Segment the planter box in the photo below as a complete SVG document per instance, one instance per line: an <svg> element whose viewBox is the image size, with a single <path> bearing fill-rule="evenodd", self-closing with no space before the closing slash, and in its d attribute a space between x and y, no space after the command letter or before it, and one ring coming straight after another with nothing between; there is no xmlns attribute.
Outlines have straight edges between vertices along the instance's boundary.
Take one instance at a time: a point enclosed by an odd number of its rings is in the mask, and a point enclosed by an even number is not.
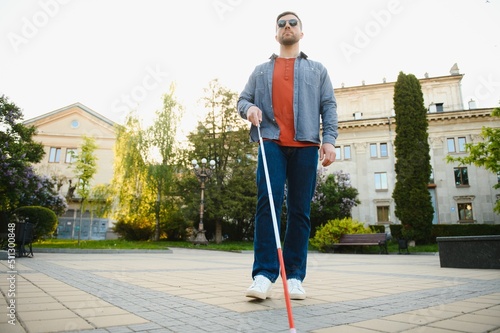
<svg viewBox="0 0 500 333"><path fill-rule="evenodd" d="M466 236L444 237L436 237L438 243L440 262L441 267L462 268L475 268L500 269L500 235L494 235L490 236Z"/></svg>

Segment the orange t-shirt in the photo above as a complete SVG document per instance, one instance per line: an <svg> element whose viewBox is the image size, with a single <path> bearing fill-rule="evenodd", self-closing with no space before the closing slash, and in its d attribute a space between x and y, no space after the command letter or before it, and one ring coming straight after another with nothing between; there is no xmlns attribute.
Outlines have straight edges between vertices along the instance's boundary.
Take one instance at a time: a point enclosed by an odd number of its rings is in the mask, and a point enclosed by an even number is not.
<svg viewBox="0 0 500 333"><path fill-rule="evenodd" d="M280 136L278 140L275 140L279 145L284 146L295 147L318 146L317 144L310 142L302 142L294 140L295 135L294 112L293 107L294 85L294 68L295 58L276 58L274 67L272 91L272 99L274 115L277 123L280 129Z"/></svg>

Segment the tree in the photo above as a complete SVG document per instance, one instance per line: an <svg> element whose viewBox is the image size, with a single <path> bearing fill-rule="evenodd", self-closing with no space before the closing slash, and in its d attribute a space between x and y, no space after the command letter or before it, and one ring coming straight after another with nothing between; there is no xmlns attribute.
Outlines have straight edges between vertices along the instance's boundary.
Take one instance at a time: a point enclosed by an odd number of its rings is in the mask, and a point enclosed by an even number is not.
<svg viewBox="0 0 500 333"><path fill-rule="evenodd" d="M447 155L446 159L448 163L457 162L464 164L473 164L479 167L483 167L488 170L498 175L500 174L500 128L482 127L481 134L483 141L475 144L471 143L468 143L464 146L469 155L465 157L454 157L450 155ZM500 199L497 198L494 210L497 214L500 214ZM493 117L500 117L500 108L495 108L492 112ZM496 189L500 189L500 182L492 186Z"/></svg>
<svg viewBox="0 0 500 333"><path fill-rule="evenodd" d="M113 201L112 189L110 184L97 184L91 188L87 202L90 212L90 219L88 236L88 240L92 240L92 230L93 218L94 214L98 217L106 217L110 214L112 207Z"/></svg>
<svg viewBox="0 0 500 333"><path fill-rule="evenodd" d="M358 190L351 186L350 175L340 170L326 176L318 170L317 184L311 207L311 229L315 233L317 228L325 224L330 220L338 219L351 218L352 208L361 203L357 198L358 194Z"/></svg>
<svg viewBox="0 0 500 333"><path fill-rule="evenodd" d="M205 226L208 234L213 233L218 244L222 239L222 222L228 225L239 235L248 234L248 227L243 225L252 222L255 211L255 199L256 195L255 174L257 145L249 143L248 126L246 122L240 118L236 110L238 94L224 87L216 79L211 81L205 90L204 105L208 112L205 120L199 123L196 131L187 135L192 147L189 153L190 159L197 159L205 157L209 160L213 159L216 163L214 174L207 182L206 206L207 210L204 216ZM191 214L197 211L196 207L199 203L199 192L195 190L195 182L191 182L193 187L192 194L185 193L186 202L190 202ZM191 219L196 219L195 215L190 215ZM197 197L192 197L193 193L197 193Z"/></svg>
<svg viewBox="0 0 500 333"><path fill-rule="evenodd" d="M148 184L152 192L156 192L156 201L154 206L155 222L155 227L154 240L158 241L160 238L160 223L162 216L165 218L168 211L174 209L174 200L172 200L172 191L174 171L174 163L176 155L176 137L178 124L183 111L182 107L175 98L175 87L172 83L169 93L163 96L163 109L156 112L156 118L154 123L147 131L148 136L145 151L148 155L145 159L148 166L148 176L149 180ZM164 200L165 197L170 197L170 200ZM153 154L156 156L149 156Z"/></svg>
<svg viewBox="0 0 500 333"><path fill-rule="evenodd" d="M163 95L163 108L155 113L156 117L152 125L146 128L142 128L139 121L132 113L128 116L124 126L120 126L117 131L117 140L115 146L115 166L112 187L116 193L117 205L114 215L117 221L115 231L131 239L151 239L158 241L167 229L173 230L176 238L181 224L177 216L180 204L175 196L173 187L177 169L177 129L183 109L175 97L175 85L172 84L168 93ZM169 229L168 222L174 220L175 227Z"/></svg>
<svg viewBox="0 0 500 333"><path fill-rule="evenodd" d="M156 199L147 186L148 174L146 163L144 159L143 152L145 148L145 131L141 128L139 120L132 112L126 117L125 125L117 127L117 138L115 144L115 158L113 178L111 185L116 202L115 208L112 214L113 218L117 221L115 225L115 232L125 231L122 236L130 235L136 240L145 240L150 239L153 234L153 230L151 222L155 217L150 213L154 212L154 208L151 204ZM134 228L141 231L135 233Z"/></svg>
<svg viewBox="0 0 500 333"><path fill-rule="evenodd" d="M428 185L431 173L430 159L427 128L428 130L427 111L423 102L423 96L420 83L414 75L400 72L394 90L394 104L396 124L395 152L396 162L395 166L396 176L396 183L393 195L396 207L395 214L400 220L403 227L402 233L405 238L417 241L426 241L431 233L433 215L434 211L431 200L431 196L428 190Z"/></svg>
<svg viewBox="0 0 500 333"><path fill-rule="evenodd" d="M239 129L233 136L235 142L237 141L241 147L246 147L251 153L245 153L243 149L240 155L229 172L226 188L221 199L225 204L222 212L226 221L224 233L230 236L234 240L240 240L253 239L254 232L255 212L257 189L255 180L256 158L256 150L258 146L248 142L248 129Z"/></svg>
<svg viewBox="0 0 500 333"><path fill-rule="evenodd" d="M57 193L55 181L46 177L38 175L31 164L40 162L44 155L43 145L34 141L33 137L36 133L36 128L32 126L26 126L22 123L23 115L19 107L10 102L3 94L0 99L0 211L10 212L20 206L42 206L51 209L58 215L64 213L67 207L66 200Z"/></svg>
<svg viewBox="0 0 500 333"><path fill-rule="evenodd" d="M80 217L78 233L78 246L80 243L81 227L83 214L91 191L90 184L97 170L97 157L93 154L97 148L94 138L84 136L81 151L76 157L74 168L75 170L75 176L78 178L76 190L81 199L80 204Z"/></svg>

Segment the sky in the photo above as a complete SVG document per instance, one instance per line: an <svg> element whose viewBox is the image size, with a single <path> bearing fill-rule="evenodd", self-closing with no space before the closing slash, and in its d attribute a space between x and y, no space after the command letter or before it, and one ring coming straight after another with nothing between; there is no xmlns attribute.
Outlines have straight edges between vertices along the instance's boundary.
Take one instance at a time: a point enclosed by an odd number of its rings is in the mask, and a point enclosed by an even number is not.
<svg viewBox="0 0 500 333"><path fill-rule="evenodd" d="M22 109L25 121L78 102L118 123L122 123L129 112L133 111L146 124L154 118L154 112L161 109L163 94L167 93L171 84L175 84L175 95L185 110L180 127L188 133L198 121L204 118L204 110L200 101L211 80L218 79L221 85L237 93L241 91L255 66L268 60L270 54L279 52L279 45L275 39L275 21L278 14L287 10L295 11L302 19L304 36L300 48L312 59L323 63L329 72L334 88L372 84L395 81L400 71L418 78L448 75L455 62L463 76L462 93L465 108L472 98L478 107L497 107L500 99L500 0L287 0L193 0L189 1L147 0L0 0L0 92Z"/></svg>

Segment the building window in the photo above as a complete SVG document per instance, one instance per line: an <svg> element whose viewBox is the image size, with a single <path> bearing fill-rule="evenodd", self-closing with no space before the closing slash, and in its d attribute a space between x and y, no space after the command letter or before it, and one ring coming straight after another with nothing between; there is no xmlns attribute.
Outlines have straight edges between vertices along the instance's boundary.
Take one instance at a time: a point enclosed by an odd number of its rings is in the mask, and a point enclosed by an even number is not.
<svg viewBox="0 0 500 333"><path fill-rule="evenodd" d="M500 171L497 171L497 183L500 184Z"/></svg>
<svg viewBox="0 0 500 333"><path fill-rule="evenodd" d="M466 138L464 137L459 137L458 140L458 151L460 152L464 152L466 151L465 146L466 142Z"/></svg>
<svg viewBox="0 0 500 333"><path fill-rule="evenodd" d="M381 143L379 144L374 143L370 144L370 156L371 158L386 157L388 156L388 147L387 143Z"/></svg>
<svg viewBox="0 0 500 333"><path fill-rule="evenodd" d="M380 156L382 157L386 157L388 156L387 143L380 143Z"/></svg>
<svg viewBox="0 0 500 333"><path fill-rule="evenodd" d="M49 163L58 163L60 162L61 152L61 148L52 147L50 148L49 159Z"/></svg>
<svg viewBox="0 0 500 333"><path fill-rule="evenodd" d="M378 172L380 173L375 173L375 189L378 190L387 190L388 188L387 177L387 173L385 172Z"/></svg>
<svg viewBox="0 0 500 333"><path fill-rule="evenodd" d="M372 157L373 158L378 156L377 149L377 144L372 144L374 143L370 144L370 157Z"/></svg>
<svg viewBox="0 0 500 333"><path fill-rule="evenodd" d="M337 147L336 145L335 149L336 155L336 160L340 160L342 159L341 154L341 147Z"/></svg>
<svg viewBox="0 0 500 333"><path fill-rule="evenodd" d="M454 170L455 184L457 187L462 186L469 186L468 173L467 167L455 167Z"/></svg>
<svg viewBox="0 0 500 333"><path fill-rule="evenodd" d="M340 161L341 160L347 160L351 159L351 147L348 145L344 146L336 146L335 148L336 156L336 160Z"/></svg>
<svg viewBox="0 0 500 333"><path fill-rule="evenodd" d="M66 154L65 163L70 163L70 164L75 162L76 161L77 153L77 149L75 148L67 148L66 150Z"/></svg>
<svg viewBox="0 0 500 333"><path fill-rule="evenodd" d="M345 147L344 145L344 159L351 159L351 149L350 145L346 145Z"/></svg>
<svg viewBox="0 0 500 333"><path fill-rule="evenodd" d="M354 120L358 120L362 119L362 117L363 113L361 112L357 112L353 113Z"/></svg>
<svg viewBox="0 0 500 333"><path fill-rule="evenodd" d="M455 142L454 138L448 138L447 141L448 152L450 153L454 153L456 151L455 146Z"/></svg>
<svg viewBox="0 0 500 333"><path fill-rule="evenodd" d="M443 112L444 110L444 103L431 103L428 108L428 112L434 113L435 112Z"/></svg>
<svg viewBox="0 0 500 333"><path fill-rule="evenodd" d="M471 202L466 202L468 203L458 203L457 205L459 217L459 221L466 222L473 222L473 211Z"/></svg>
<svg viewBox="0 0 500 333"><path fill-rule="evenodd" d="M389 206L377 206L377 222L380 223L388 223L389 221Z"/></svg>
<svg viewBox="0 0 500 333"><path fill-rule="evenodd" d="M459 152L462 153L466 151L466 146L465 148L466 142L466 138L464 137L459 137L457 138L447 138L447 141L448 153L455 153Z"/></svg>

